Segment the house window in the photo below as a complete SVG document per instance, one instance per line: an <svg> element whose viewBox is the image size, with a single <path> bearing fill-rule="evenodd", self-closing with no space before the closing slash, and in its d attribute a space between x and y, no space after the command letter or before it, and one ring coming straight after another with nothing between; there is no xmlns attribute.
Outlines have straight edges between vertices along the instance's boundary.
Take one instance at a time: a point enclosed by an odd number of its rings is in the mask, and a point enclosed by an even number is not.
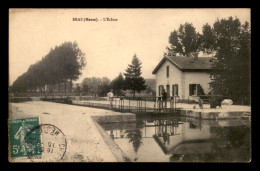
<svg viewBox="0 0 260 171"><path fill-rule="evenodd" d="M164 87L165 86L161 85L159 87L159 96L163 95L162 94L162 91Z"/></svg>
<svg viewBox="0 0 260 171"><path fill-rule="evenodd" d="M167 66L167 77L169 77L169 66Z"/></svg>
<svg viewBox="0 0 260 171"><path fill-rule="evenodd" d="M174 84L173 86L172 84L172 96L178 96L178 84Z"/></svg>
<svg viewBox="0 0 260 171"><path fill-rule="evenodd" d="M200 91L201 87L200 84L189 84L189 94L190 96L195 95L200 95L201 94Z"/></svg>

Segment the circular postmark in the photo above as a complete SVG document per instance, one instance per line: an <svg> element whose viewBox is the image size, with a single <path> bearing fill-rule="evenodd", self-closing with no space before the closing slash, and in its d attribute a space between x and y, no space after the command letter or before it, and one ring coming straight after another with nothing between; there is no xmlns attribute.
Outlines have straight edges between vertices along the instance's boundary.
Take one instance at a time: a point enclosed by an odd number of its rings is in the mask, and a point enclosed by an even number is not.
<svg viewBox="0 0 260 171"><path fill-rule="evenodd" d="M34 162L57 162L61 160L64 156L66 152L67 144L66 139L64 134L60 129L53 125L49 124L43 124L36 127L26 134L24 141L26 148L26 152L29 159Z"/></svg>

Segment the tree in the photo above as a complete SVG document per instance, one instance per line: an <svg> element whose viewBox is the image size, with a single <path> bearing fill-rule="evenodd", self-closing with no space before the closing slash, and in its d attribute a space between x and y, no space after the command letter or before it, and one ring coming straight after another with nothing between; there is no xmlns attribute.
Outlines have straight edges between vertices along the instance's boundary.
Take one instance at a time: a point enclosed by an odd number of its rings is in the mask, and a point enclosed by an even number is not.
<svg viewBox="0 0 260 171"><path fill-rule="evenodd" d="M92 94L94 94L95 97L99 92L99 88L98 88L101 84L101 79L96 77L92 77L91 85L90 87Z"/></svg>
<svg viewBox="0 0 260 171"><path fill-rule="evenodd" d="M145 92L148 94L152 93L152 95L156 95L156 93L153 89L152 91L152 88L148 86Z"/></svg>
<svg viewBox="0 0 260 171"><path fill-rule="evenodd" d="M214 49L216 53L215 59L212 65L212 70L210 74L212 81L210 84L213 90L213 94L219 94L232 99L236 103L250 103L250 51L251 33L248 21L247 23L246 21L242 26L238 18L233 19L231 16L227 19L217 20L214 24L213 33L215 38L214 45Z"/></svg>
<svg viewBox="0 0 260 171"><path fill-rule="evenodd" d="M80 95L82 91L81 87L77 84L76 89L75 91L78 96Z"/></svg>
<svg viewBox="0 0 260 171"><path fill-rule="evenodd" d="M142 131L141 133L140 129L133 129L135 130L131 130L128 132L126 137L129 139L129 143L132 143L134 151L135 151L136 155L135 159L134 159L135 161L138 160L137 155L137 153L141 145L143 144L142 139Z"/></svg>
<svg viewBox="0 0 260 171"><path fill-rule="evenodd" d="M107 94L110 90L110 85L108 84L103 84L98 87L99 91L98 95L101 96L107 96Z"/></svg>
<svg viewBox="0 0 260 171"><path fill-rule="evenodd" d="M81 74L81 70L85 67L85 55L79 48L77 42L66 42L55 48L52 52L53 55L50 55L55 61L57 65L55 66L57 67L56 71L58 71L59 75L59 83L64 83L65 81L65 93L66 91L66 82L74 80L77 80Z"/></svg>
<svg viewBox="0 0 260 171"><path fill-rule="evenodd" d="M211 28L211 26L207 23L203 26L202 30L203 34L201 36L201 42L202 42L201 46L201 50L202 50L204 54L212 54L214 57L216 46L215 48L215 43L216 37L215 37L213 28Z"/></svg>
<svg viewBox="0 0 260 171"><path fill-rule="evenodd" d="M29 82L29 78L27 72L23 74L16 79L11 87L13 93L14 92L20 92L18 93L22 92L26 92L26 91L28 87Z"/></svg>
<svg viewBox="0 0 260 171"><path fill-rule="evenodd" d="M170 47L167 47L168 53L173 53L174 55L178 54L189 57L195 55L196 57L200 49L201 41L201 35L197 32L196 31L194 26L190 23L186 23L183 25L181 24L178 31L174 30L175 31L171 32L169 39Z"/></svg>
<svg viewBox="0 0 260 171"><path fill-rule="evenodd" d="M89 78L91 77L88 77L84 78L82 82L82 86L86 85L88 88L88 92L92 93L92 95L94 95L105 96L108 91L110 90L110 80L106 77L98 78L100 77L95 77Z"/></svg>
<svg viewBox="0 0 260 171"><path fill-rule="evenodd" d="M77 42L63 42L60 46L56 46L53 50L52 48L49 53L36 63L30 66L26 73L14 82L12 86L14 90L21 90L25 91L34 89L35 90L38 88L43 89L45 85L54 85L63 83L68 81L72 82L72 80L77 80L81 74L82 69L85 67L85 55L79 48ZM20 89L19 86L23 86ZM66 86L65 89L66 91Z"/></svg>
<svg viewBox="0 0 260 171"><path fill-rule="evenodd" d="M85 84L83 85L82 86L82 94L83 92L85 96L89 91L89 86Z"/></svg>
<svg viewBox="0 0 260 171"><path fill-rule="evenodd" d="M113 91L116 95L121 96L125 94L121 91L125 89L125 80L122 73L120 73L113 81L112 79L111 85L110 83L112 90L113 88Z"/></svg>
<svg viewBox="0 0 260 171"><path fill-rule="evenodd" d="M137 57L136 54L133 56L132 63L128 65L128 68L126 69L126 73L124 73L125 77L125 83L126 87L125 88L132 91L133 93L133 97L135 97L135 93L137 92L139 93L144 90L145 90L147 86L145 85L145 81L143 77L141 77L142 72L141 71L141 64L142 64Z"/></svg>

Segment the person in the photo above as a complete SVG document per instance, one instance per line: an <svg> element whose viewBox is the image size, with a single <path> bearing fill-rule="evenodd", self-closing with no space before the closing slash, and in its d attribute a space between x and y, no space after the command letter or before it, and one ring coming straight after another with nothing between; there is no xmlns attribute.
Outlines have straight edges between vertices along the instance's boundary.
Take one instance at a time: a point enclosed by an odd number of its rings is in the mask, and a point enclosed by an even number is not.
<svg viewBox="0 0 260 171"><path fill-rule="evenodd" d="M165 104L165 108L167 108L167 93L164 88L162 91L162 99Z"/></svg>
<svg viewBox="0 0 260 171"><path fill-rule="evenodd" d="M167 132L163 132L163 142L165 145L167 141L168 145L170 143L169 138L169 134Z"/></svg>
<svg viewBox="0 0 260 171"><path fill-rule="evenodd" d="M210 107L211 109L216 108L215 99L214 95L213 97L212 95L210 98Z"/></svg>
<svg viewBox="0 0 260 171"><path fill-rule="evenodd" d="M199 105L200 109L203 109L203 101L200 97L199 99Z"/></svg>
<svg viewBox="0 0 260 171"><path fill-rule="evenodd" d="M114 134L112 130L110 132L110 136L113 140L114 138Z"/></svg>
<svg viewBox="0 0 260 171"><path fill-rule="evenodd" d="M113 99L114 93L113 95L112 90L109 90L111 91L107 93L107 95L109 99L111 110L113 107Z"/></svg>
<svg viewBox="0 0 260 171"><path fill-rule="evenodd" d="M217 97L219 98L216 98L216 109L218 105L219 108L222 108L221 104L222 105L221 103L222 101L221 97Z"/></svg>
<svg viewBox="0 0 260 171"><path fill-rule="evenodd" d="M15 135L14 138L15 136L15 138L20 140L21 150L22 153L26 154L26 151L24 141L26 133L30 131L25 124L25 123L24 119L21 123L21 125L19 129Z"/></svg>
<svg viewBox="0 0 260 171"><path fill-rule="evenodd" d="M124 134L123 130L120 130L120 137L123 138L124 138Z"/></svg>

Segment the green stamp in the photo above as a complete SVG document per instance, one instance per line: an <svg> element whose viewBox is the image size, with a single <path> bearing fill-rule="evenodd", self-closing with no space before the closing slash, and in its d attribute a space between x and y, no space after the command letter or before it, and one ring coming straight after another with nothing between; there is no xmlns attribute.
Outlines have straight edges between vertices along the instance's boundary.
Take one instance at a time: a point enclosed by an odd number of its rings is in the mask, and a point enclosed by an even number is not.
<svg viewBox="0 0 260 171"><path fill-rule="evenodd" d="M9 136L9 152L11 153L11 157L14 158L24 157L33 156L40 156L42 155L42 151L41 134L39 129L34 129L39 126L39 117L35 117L33 118L28 118L16 119L8 120ZM30 135L30 139L32 143L28 143L26 142L26 138L29 134Z"/></svg>

